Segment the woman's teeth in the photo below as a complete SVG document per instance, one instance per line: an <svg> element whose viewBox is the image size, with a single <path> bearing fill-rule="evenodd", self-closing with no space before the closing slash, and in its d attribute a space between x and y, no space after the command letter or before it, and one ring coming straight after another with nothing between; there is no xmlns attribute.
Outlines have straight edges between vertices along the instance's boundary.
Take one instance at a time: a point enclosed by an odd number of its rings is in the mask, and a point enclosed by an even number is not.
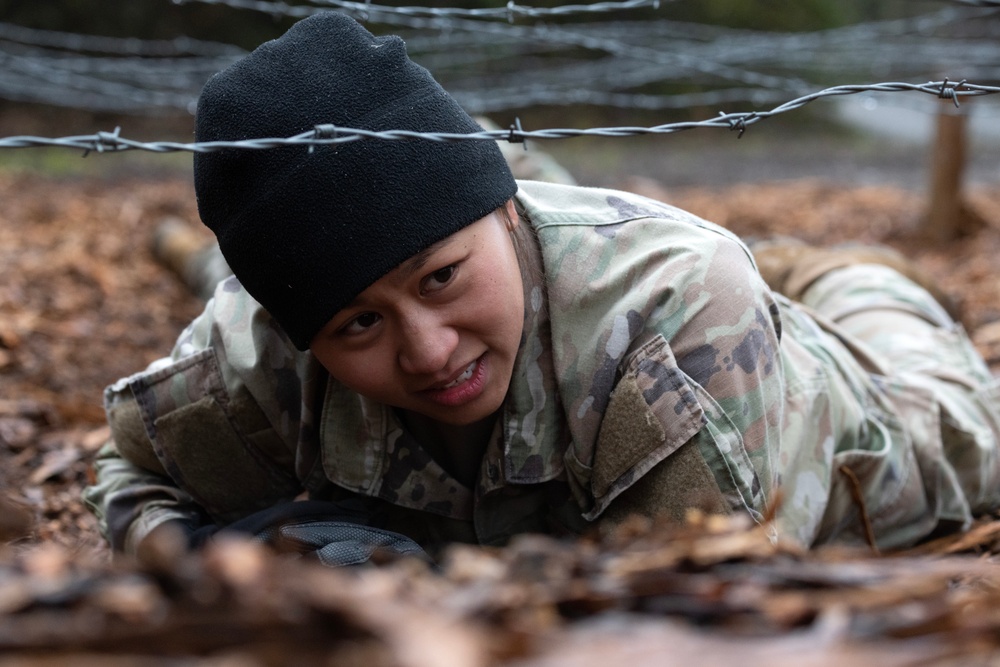
<svg viewBox="0 0 1000 667"><path fill-rule="evenodd" d="M473 361L458 378L441 388L444 389L451 388L469 380L473 375L477 362Z"/></svg>

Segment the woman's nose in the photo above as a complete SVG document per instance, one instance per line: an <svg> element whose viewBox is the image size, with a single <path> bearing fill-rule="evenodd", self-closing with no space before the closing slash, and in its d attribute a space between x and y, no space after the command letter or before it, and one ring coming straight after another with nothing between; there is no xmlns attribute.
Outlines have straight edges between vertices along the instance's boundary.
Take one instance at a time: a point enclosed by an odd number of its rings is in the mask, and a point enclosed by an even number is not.
<svg viewBox="0 0 1000 667"><path fill-rule="evenodd" d="M404 372L417 375L433 374L446 369L458 343L458 333L455 328L449 326L434 313L421 313L406 317L401 328L402 340L400 344L399 359L400 366Z"/></svg>

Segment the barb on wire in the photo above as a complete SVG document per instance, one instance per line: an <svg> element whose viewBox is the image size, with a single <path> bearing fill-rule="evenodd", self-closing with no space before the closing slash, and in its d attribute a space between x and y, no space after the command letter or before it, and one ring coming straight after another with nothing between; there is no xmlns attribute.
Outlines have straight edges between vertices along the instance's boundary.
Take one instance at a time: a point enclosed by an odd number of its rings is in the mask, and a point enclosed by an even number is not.
<svg viewBox="0 0 1000 667"><path fill-rule="evenodd" d="M964 79L953 85L949 85L949 81L946 77L942 82L938 94L941 99L951 99L957 109L960 107L958 96L959 89L968 81Z"/></svg>
<svg viewBox="0 0 1000 667"><path fill-rule="evenodd" d="M518 5L512 0L502 7L486 8L444 8L409 6L397 7L347 0L311 0L313 6L303 5L289 5L283 1L269 2L262 0L173 0L176 5L197 2L208 4L219 4L241 9L248 9L294 17L301 17L329 8L335 8L352 13L365 21L373 15L392 14L411 17L438 18L460 17L464 18L502 20L512 22L518 16L534 18L556 17L582 14L605 13L649 8L658 9L661 0L615 0L583 5L566 5L549 8ZM674 0L662 0L668 3Z"/></svg>
<svg viewBox="0 0 1000 667"><path fill-rule="evenodd" d="M514 144L515 143L521 143L525 151L527 150L527 144L523 137L523 130L520 119L519 117L515 117L515 122L510 125L509 132L507 139L508 143Z"/></svg>
<svg viewBox="0 0 1000 667"><path fill-rule="evenodd" d="M729 119L729 127L730 131L737 131L737 139L741 138L745 132L749 123L753 123L757 115L756 111L748 114L737 114L738 117ZM726 117L725 112L720 112L718 116Z"/></svg>
<svg viewBox="0 0 1000 667"><path fill-rule="evenodd" d="M523 130L518 122L508 130L491 130L469 134L421 132L399 130L377 131L339 127L327 124L316 125L312 130L289 137L191 143L169 142L139 142L121 137L117 128L113 133L102 132L92 135L57 138L22 136L0 138L0 148L22 148L48 146L104 151L144 150L154 152L209 152L227 149L256 150L303 145L312 150L317 146L371 139L394 141L401 140L424 140L447 143L457 141L503 141L521 143L528 139L561 139L586 136L615 137L668 134L703 127L722 127L744 133L747 127L768 118L800 108L820 98L870 92L921 92L941 97L944 90L951 96L977 96L1000 93L1000 87L961 82L956 84L945 80L920 84L893 82L832 87L791 100L766 111L723 113L707 120L670 123L651 127L612 127L604 128Z"/></svg>
<svg viewBox="0 0 1000 667"><path fill-rule="evenodd" d="M99 153L103 153L105 150L116 151L121 149L119 144L120 136L120 127L116 127L113 133L103 132L99 132L96 134L91 147L86 148L82 156L86 158L93 149Z"/></svg>

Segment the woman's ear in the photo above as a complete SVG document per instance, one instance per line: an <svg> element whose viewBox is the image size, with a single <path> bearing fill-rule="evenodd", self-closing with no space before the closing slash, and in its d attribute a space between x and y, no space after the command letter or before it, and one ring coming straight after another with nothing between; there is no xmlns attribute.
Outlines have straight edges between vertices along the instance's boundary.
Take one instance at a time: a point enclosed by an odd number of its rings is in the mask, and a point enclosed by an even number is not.
<svg viewBox="0 0 1000 667"><path fill-rule="evenodd" d="M512 232L519 226L519 219L514 202L513 198L507 201L504 205L507 215L506 225L508 232Z"/></svg>

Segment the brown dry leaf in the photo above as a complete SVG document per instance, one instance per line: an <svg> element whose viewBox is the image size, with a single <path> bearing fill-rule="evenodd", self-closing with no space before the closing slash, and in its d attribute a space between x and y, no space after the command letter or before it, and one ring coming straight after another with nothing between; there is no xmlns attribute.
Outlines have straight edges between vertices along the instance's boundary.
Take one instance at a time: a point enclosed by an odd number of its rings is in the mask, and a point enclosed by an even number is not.
<svg viewBox="0 0 1000 667"><path fill-rule="evenodd" d="M823 626L813 631L777 636L759 635L735 636L699 629L683 623L626 615L612 616L579 625L544 642L536 657L514 663L519 667L606 667L610 665L738 665L742 667L840 667L844 665L878 665L887 667L938 664L955 656L983 655L919 641L910 642L876 643L849 640L839 636L846 619L830 617Z"/></svg>
<svg viewBox="0 0 1000 667"><path fill-rule="evenodd" d="M94 429L84 434L79 443L83 450L88 453L96 452L99 449L110 439L111 435L110 427L106 425Z"/></svg>
<svg viewBox="0 0 1000 667"><path fill-rule="evenodd" d="M0 493L0 544L25 537L30 533L32 522L32 515L27 508Z"/></svg>
<svg viewBox="0 0 1000 667"><path fill-rule="evenodd" d="M29 476L27 480L29 484L39 485L49 479L69 470L74 464L80 461L84 453L78 448L71 445L67 445L60 449L45 453L40 464Z"/></svg>
<svg viewBox="0 0 1000 667"><path fill-rule="evenodd" d="M13 451L20 451L24 449L36 438L40 428L34 421L20 417L0 417L0 443Z"/></svg>
<svg viewBox="0 0 1000 667"><path fill-rule="evenodd" d="M975 524L966 532L942 537L904 551L901 554L910 556L919 555L939 555L954 554L977 550L989 549L1000 540L1000 520L993 519L986 517Z"/></svg>

